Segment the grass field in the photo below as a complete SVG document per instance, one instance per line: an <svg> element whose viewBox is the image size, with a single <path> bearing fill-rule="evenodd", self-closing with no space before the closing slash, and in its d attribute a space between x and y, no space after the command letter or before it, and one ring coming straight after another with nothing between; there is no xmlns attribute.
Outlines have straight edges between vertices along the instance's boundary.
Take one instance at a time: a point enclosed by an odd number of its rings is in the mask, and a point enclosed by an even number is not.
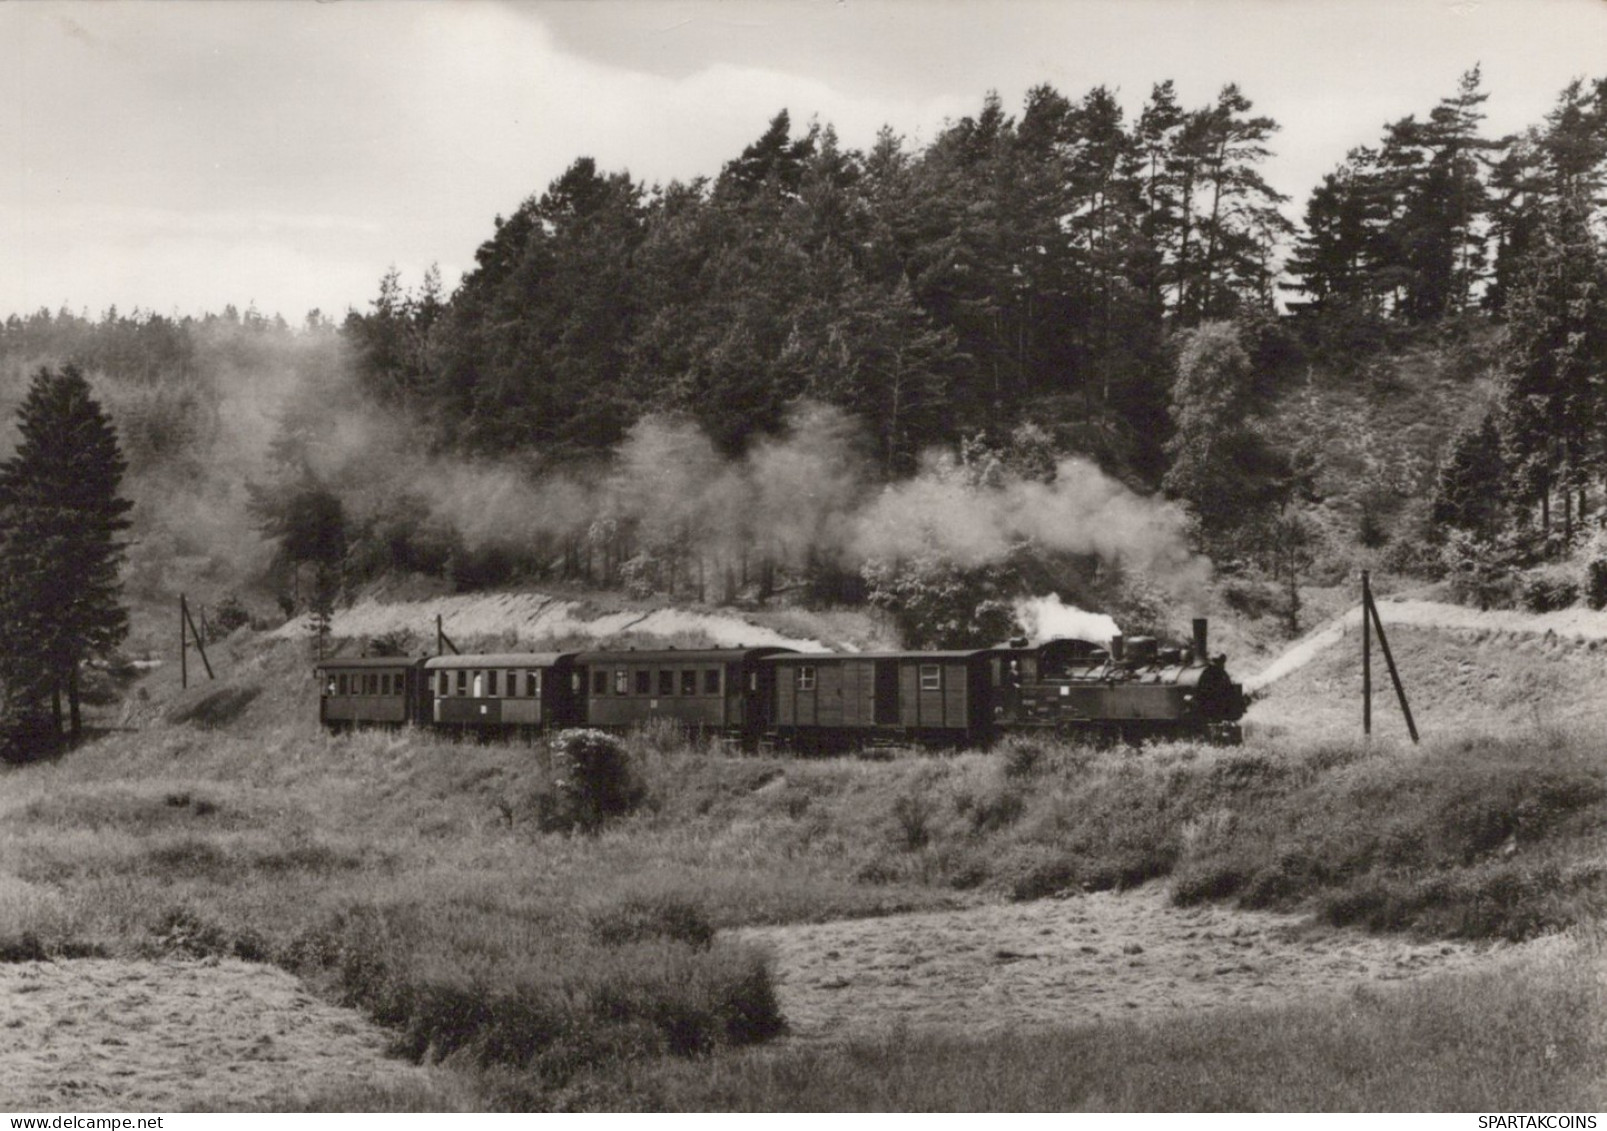
<svg viewBox="0 0 1607 1131"><path fill-rule="evenodd" d="M309 722L311 685L300 645L238 646L231 682L174 696L158 688L127 730L107 734L58 762L0 770L0 955L15 960L82 955L231 957L280 965L330 1001L356 1006L385 1027L404 1056L449 1066L449 1085L409 1083L283 1095L268 1107L477 1108L1456 1108L1601 1106L1603 948L1593 933L1607 889L1607 766L1591 729L1530 728L1514 736L1439 738L1420 748L1277 732L1233 750L1183 744L1104 752L1016 739L991 752L872 760L730 757L660 731L632 735L627 745L642 804L595 836L548 831L555 772L547 746L455 744L417 731L324 736ZM1075 1025L1049 1035L923 1036L824 1046L787 1040L769 955L723 928L820 921L1122 888L1157 880L1171 883L1175 900L1305 911L1330 924L1480 941L1573 933L1489 971L1451 973L1326 1001L1153 1021Z"/></svg>

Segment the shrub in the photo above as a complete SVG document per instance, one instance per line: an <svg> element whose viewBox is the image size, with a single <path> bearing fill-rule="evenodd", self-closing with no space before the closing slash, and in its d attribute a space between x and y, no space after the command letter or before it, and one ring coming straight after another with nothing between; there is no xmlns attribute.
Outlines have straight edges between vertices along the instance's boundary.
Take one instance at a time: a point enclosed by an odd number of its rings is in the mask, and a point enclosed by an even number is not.
<svg viewBox="0 0 1607 1131"><path fill-rule="evenodd" d="M1011 899L1018 901L1027 901L1051 896L1077 885L1079 878L1078 864L1069 854L1053 852L1030 864L1024 872L1015 878L1011 885Z"/></svg>
<svg viewBox="0 0 1607 1131"><path fill-rule="evenodd" d="M1599 611L1607 606L1607 557L1595 557L1586 564L1586 598L1590 608Z"/></svg>
<svg viewBox="0 0 1607 1131"><path fill-rule="evenodd" d="M968 810L973 828L977 833L995 832L1014 824L1025 810L1025 800L1022 794L1014 789L1001 789L976 800Z"/></svg>
<svg viewBox="0 0 1607 1131"><path fill-rule="evenodd" d="M1029 735L1010 735L999 747L1003 771L1006 777L1016 779L1032 777L1043 763L1045 752L1042 739Z"/></svg>
<svg viewBox="0 0 1607 1131"><path fill-rule="evenodd" d="M932 815L932 802L919 793L911 793L900 797L894 802L893 813L901 835L901 843L906 850L915 851L924 847L931 841L930 819Z"/></svg>
<svg viewBox="0 0 1607 1131"><path fill-rule="evenodd" d="M238 596L230 594L221 600L207 619L208 642L226 637L238 629L250 624L252 619Z"/></svg>
<svg viewBox="0 0 1607 1131"><path fill-rule="evenodd" d="M47 757L59 751L64 743L59 729L47 712L21 705L3 704L0 708L0 760L13 763L23 763Z"/></svg>
<svg viewBox="0 0 1607 1131"><path fill-rule="evenodd" d="M589 917L591 932L598 941L610 945L624 945L652 939L667 939L684 943L696 949L707 949L713 942L715 929L702 907L680 896L653 894L630 896L615 904L594 910Z"/></svg>
<svg viewBox="0 0 1607 1131"><path fill-rule="evenodd" d="M1508 606L1516 583L1513 574L1514 555L1511 547L1497 542L1481 539L1468 532L1455 528L1448 530L1440 552L1446 578L1456 599L1483 608Z"/></svg>
<svg viewBox="0 0 1607 1131"><path fill-rule="evenodd" d="M642 791L635 781L627 754L621 742L612 735L593 729L563 731L552 742L555 778L554 785L560 811L554 824L567 820L583 831L594 832L608 819L628 813L642 800Z"/></svg>
<svg viewBox="0 0 1607 1131"><path fill-rule="evenodd" d="M1541 613L1568 608L1579 599L1579 584L1571 574L1555 569L1542 568L1525 572L1519 579L1519 598L1525 610Z"/></svg>
<svg viewBox="0 0 1607 1131"><path fill-rule="evenodd" d="M1272 583L1240 577L1224 581L1221 592L1224 600L1230 609L1250 619L1259 619L1269 615L1277 609L1282 598L1280 588Z"/></svg>

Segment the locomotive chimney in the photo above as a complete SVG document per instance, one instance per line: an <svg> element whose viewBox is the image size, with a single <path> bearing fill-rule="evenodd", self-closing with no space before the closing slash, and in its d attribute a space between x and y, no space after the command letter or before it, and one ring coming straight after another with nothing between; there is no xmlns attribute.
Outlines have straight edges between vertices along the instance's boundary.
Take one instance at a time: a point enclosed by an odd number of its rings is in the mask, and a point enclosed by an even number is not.
<svg viewBox="0 0 1607 1131"><path fill-rule="evenodd" d="M1206 618L1194 618L1192 622L1193 636L1193 649L1196 662L1204 664L1207 660L1207 647L1208 641L1207 630L1208 622Z"/></svg>
<svg viewBox="0 0 1607 1131"><path fill-rule="evenodd" d="M1120 664L1124 658L1124 637L1120 634L1116 634L1111 637L1110 646L1110 654L1113 661Z"/></svg>

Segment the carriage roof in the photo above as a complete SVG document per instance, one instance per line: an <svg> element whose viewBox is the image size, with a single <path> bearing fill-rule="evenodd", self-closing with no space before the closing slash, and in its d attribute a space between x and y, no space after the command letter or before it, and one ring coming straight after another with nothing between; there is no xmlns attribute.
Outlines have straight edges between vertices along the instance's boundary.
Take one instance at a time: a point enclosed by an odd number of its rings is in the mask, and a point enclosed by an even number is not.
<svg viewBox="0 0 1607 1131"><path fill-rule="evenodd" d="M713 664L720 663L739 663L750 659L763 658L775 653L786 653L792 650L773 646L752 648L700 649L604 650L576 653L575 658L576 664L669 663Z"/></svg>
<svg viewBox="0 0 1607 1131"><path fill-rule="evenodd" d="M569 657L571 653L543 652L526 652L522 653L498 653L442 655L431 658L424 664L427 670L450 670L506 668L542 668L553 667Z"/></svg>
<svg viewBox="0 0 1607 1131"><path fill-rule="evenodd" d="M316 670L403 668L412 667L419 662L418 658L403 656L390 656L388 657L338 657L328 658L318 661L315 666Z"/></svg>

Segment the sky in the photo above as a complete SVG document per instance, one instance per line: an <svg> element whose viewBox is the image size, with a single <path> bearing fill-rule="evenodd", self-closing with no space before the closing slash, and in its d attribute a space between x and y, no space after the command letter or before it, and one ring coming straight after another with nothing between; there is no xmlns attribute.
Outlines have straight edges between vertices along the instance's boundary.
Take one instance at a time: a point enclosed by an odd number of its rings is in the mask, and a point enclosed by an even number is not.
<svg viewBox="0 0 1607 1131"><path fill-rule="evenodd" d="M478 0L0 0L0 316L42 307L194 314L231 305L298 322L314 307L335 318L368 304L391 265L414 287L432 262L452 287L494 225L584 155L650 184L716 174L785 107L796 125L831 123L846 146L867 147L884 124L921 146L949 121L976 112L991 89L1015 112L1030 87L1046 81L1071 98L1105 84L1135 116L1154 83L1171 78L1185 107L1204 105L1229 81L1282 126L1265 173L1297 220L1309 190L1355 146L1377 142L1385 122L1429 111L1474 64L1482 67L1491 135L1538 123L1570 78L1607 76L1607 0L535 0L501 3Z"/></svg>

